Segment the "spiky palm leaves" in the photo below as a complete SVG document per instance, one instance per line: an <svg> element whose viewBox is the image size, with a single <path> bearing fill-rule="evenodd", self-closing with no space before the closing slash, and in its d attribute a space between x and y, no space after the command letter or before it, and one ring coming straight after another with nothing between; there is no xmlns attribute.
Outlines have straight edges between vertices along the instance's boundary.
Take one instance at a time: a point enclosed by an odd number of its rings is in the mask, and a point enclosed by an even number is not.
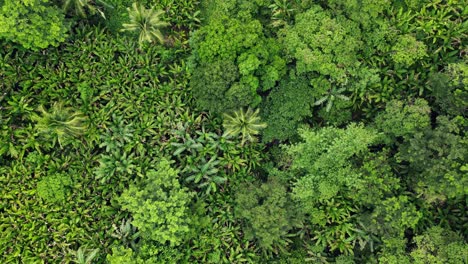
<svg viewBox="0 0 468 264"><path fill-rule="evenodd" d="M63 4L62 8L66 12L72 12L79 16L84 17L88 16L87 15L86 10L87 9L89 13L93 15L97 12L104 18L105 18L105 16L101 9L98 8L95 4L95 2L101 2L99 3L109 6L104 1L96 0L97 1L89 0L62 0Z"/></svg>
<svg viewBox="0 0 468 264"><path fill-rule="evenodd" d="M326 107L326 112L330 111L333 105L335 100L338 98L342 100L349 101L350 99L349 97L342 94L342 93L346 91L346 88L342 88L338 89L336 87L332 87L334 88L329 89L325 96L314 102L315 107L316 106L321 105L327 102Z"/></svg>
<svg viewBox="0 0 468 264"><path fill-rule="evenodd" d="M259 110L254 111L249 107L246 112L243 109L236 111L231 115L227 114L224 114L224 119L223 126L225 130L224 136L229 137L235 137L241 135L242 140L241 143L243 145L247 142L254 142L257 140L256 136L261 132L259 131L267 126L266 123L262 123L259 116Z"/></svg>
<svg viewBox="0 0 468 264"><path fill-rule="evenodd" d="M36 126L35 127L39 134L44 136L49 139L51 138L54 146L57 141L61 147L68 142L69 139L75 137L82 135L86 129L84 123L86 119L81 112L73 111L73 109L64 107L62 103L55 103L51 108L49 112L41 105L38 109L41 115L35 114L32 115L32 120L36 122Z"/></svg>
<svg viewBox="0 0 468 264"><path fill-rule="evenodd" d="M147 9L143 6L136 3L132 3L132 9L128 8L130 19L130 23L126 24L123 24L124 29L123 27L122 31L130 31L139 33L139 41L140 45L146 42L157 42L164 43L164 38L160 30L162 28L170 24L160 19L160 16L165 12L160 10L155 10L151 8Z"/></svg>

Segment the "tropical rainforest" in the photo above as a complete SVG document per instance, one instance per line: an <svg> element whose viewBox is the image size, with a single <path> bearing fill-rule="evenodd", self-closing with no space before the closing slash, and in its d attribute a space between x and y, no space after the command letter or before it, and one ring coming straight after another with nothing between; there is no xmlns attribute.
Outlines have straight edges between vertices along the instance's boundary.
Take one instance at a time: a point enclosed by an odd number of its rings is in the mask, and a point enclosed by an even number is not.
<svg viewBox="0 0 468 264"><path fill-rule="evenodd" d="M457 0L0 0L0 263L80 263L140 264L167 263L301 263L468 264L468 1Z"/></svg>

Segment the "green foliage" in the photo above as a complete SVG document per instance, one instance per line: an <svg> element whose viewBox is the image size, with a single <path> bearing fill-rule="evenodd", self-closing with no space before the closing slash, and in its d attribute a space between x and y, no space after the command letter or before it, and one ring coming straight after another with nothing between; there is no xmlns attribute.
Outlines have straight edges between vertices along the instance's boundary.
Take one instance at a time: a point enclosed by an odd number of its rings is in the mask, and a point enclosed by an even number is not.
<svg viewBox="0 0 468 264"><path fill-rule="evenodd" d="M216 61L211 63L197 66L197 70L194 71L190 82L193 94L199 108L208 110L212 112L221 113L225 111L235 110L239 106L235 100L228 98L226 94L237 79L239 75L238 71L234 63L227 61L226 62L220 61Z"/></svg>
<svg viewBox="0 0 468 264"><path fill-rule="evenodd" d="M360 32L356 24L342 17L332 18L330 14L317 5L312 7L306 12L296 15L295 24L284 28L281 32L282 37L281 40L287 52L289 58L296 60L296 69L298 74L310 73L314 78L319 74L327 79L334 86L338 86L345 85L351 77L356 75L359 64L357 60L357 54L361 45L360 36Z"/></svg>
<svg viewBox="0 0 468 264"><path fill-rule="evenodd" d="M321 121L325 124L331 126L342 126L348 123L353 120L353 109L352 111L353 104L351 100L346 96L341 99L336 100L336 97L329 96L328 94L321 98L327 98L328 103L327 103L325 108L320 108L317 114ZM348 98L348 100L345 99Z"/></svg>
<svg viewBox="0 0 468 264"><path fill-rule="evenodd" d="M281 56L280 47L274 40L265 36L261 23L257 20L242 21L237 19L223 17L209 23L195 32L190 41L193 52L192 60L196 64L192 66L196 82L192 85L196 98L204 109L214 110L223 109L221 112L232 109L234 105L238 108L248 106L255 107L260 103L261 99L257 92L270 90L285 73L285 62ZM218 71L217 75L229 74L228 82L223 84L214 92L217 97L225 96L223 100L216 103L221 106L213 109L205 99L196 95L201 93L196 90L207 90L202 84L211 82L205 79L212 78L211 67L206 73L208 65L212 63L216 65L221 64L223 70Z"/></svg>
<svg viewBox="0 0 468 264"><path fill-rule="evenodd" d="M398 137L402 137L405 139L409 139L414 135L426 129L430 126L430 117L429 115L431 110L427 102L423 99L417 99L413 102L405 103L401 101L392 101L388 103L384 112L378 115L375 120L376 126L389 137L389 142L393 141Z"/></svg>
<svg viewBox="0 0 468 264"><path fill-rule="evenodd" d="M468 180L466 176L466 159L468 155L468 142L466 137L463 133L464 123L463 119L459 118L450 119L444 116L438 116L435 130L429 128L409 139L408 143L401 146L399 152L396 157L398 162L403 163L409 163L408 167L411 178L409 182L411 186L416 192L424 197L427 202L443 201L449 198L464 197L468 192Z"/></svg>
<svg viewBox="0 0 468 264"><path fill-rule="evenodd" d="M467 204L466 75L466 5L464 1L310 0L141 0L132 7L132 0L85 0L0 0L0 37L4 43L0 51L0 253L2 263L260 263L466 263ZM249 130L247 111L263 129L258 113L268 125L262 133L264 144L240 138ZM225 119L225 129L221 114L249 108L260 111L247 110ZM162 26L141 28L136 25L146 19ZM143 33L139 46L129 35ZM72 24L69 41L64 42L69 20ZM99 10L106 14L107 20L98 19ZM126 24L128 34L117 33ZM145 45L163 40L166 45ZM88 21L78 19L88 13ZM229 130L239 135L228 137Z"/></svg>
<svg viewBox="0 0 468 264"><path fill-rule="evenodd" d="M289 172L294 174L296 179L293 186L293 196L300 205L304 213L310 215L309 219L312 231L311 238L316 244L328 249L332 252L336 251L348 255L354 254L356 244L359 243L361 249L373 243L368 231L359 229L355 214L360 211L359 204L369 202L365 194L368 190L368 184L373 181L379 189L374 190L381 195L389 192L381 182L380 177L371 175L358 165L363 162L363 158L370 156L369 149L370 145L375 142L378 137L376 132L361 125L352 124L344 129L325 127L316 130L306 129L298 130L303 141L294 145L285 147L286 152L292 157L292 163ZM385 181L392 182L391 175L384 177Z"/></svg>
<svg viewBox="0 0 468 264"><path fill-rule="evenodd" d="M257 254L258 248L252 243L245 238L243 229L235 217L235 198L233 194L222 193L218 192L213 194L212 198L205 200L209 203L202 210L196 209L198 221L197 227L193 229L193 238L188 246L188 261L192 263L258 263L261 259ZM201 216L205 221L199 221Z"/></svg>
<svg viewBox="0 0 468 264"><path fill-rule="evenodd" d="M225 182L226 178L216 175L220 173L216 166L221 162L214 155L210 160L202 159L202 166L192 167L190 173L191 175L184 179L188 182L193 182L200 185L197 186L201 188L206 187L208 195L212 190L216 192L216 184L220 184Z"/></svg>
<svg viewBox="0 0 468 264"><path fill-rule="evenodd" d="M139 237L139 233L137 232L135 227L132 225L130 220L128 220L122 219L120 226L113 225L114 232L112 236L120 240L123 245L128 246L126 247L131 246L132 248L136 248L136 241Z"/></svg>
<svg viewBox="0 0 468 264"><path fill-rule="evenodd" d="M155 42L164 43L165 41L160 29L169 25L167 22L164 21L159 17L165 12L161 10L154 10L153 8L147 9L142 5L136 2L132 4L132 9L128 8L129 15L130 19L130 23L123 24L123 28L122 31L126 31L135 32L139 34L138 41L141 46L145 42Z"/></svg>
<svg viewBox="0 0 468 264"><path fill-rule="evenodd" d="M379 254L378 261L383 264L397 264L401 263L404 264L408 264L412 263L409 256L406 253L406 243L407 243L406 239L397 237L392 237L388 238L383 238L383 248Z"/></svg>
<svg viewBox="0 0 468 264"><path fill-rule="evenodd" d="M137 262L133 259L134 252L129 248L120 247L116 247L112 248L112 254L108 254L105 259L111 264L133 264Z"/></svg>
<svg viewBox="0 0 468 264"><path fill-rule="evenodd" d="M64 12L73 12L74 14L83 18L86 18L88 12L92 15L98 13L104 18L105 18L105 14L104 13L100 8L96 6L96 3L102 3L104 4L106 2L99 0L62 0L63 4L62 8L63 8Z"/></svg>
<svg viewBox="0 0 468 264"><path fill-rule="evenodd" d="M253 1L237 0L206 0L202 2L202 10L207 21L210 22L217 20L224 17L230 17L238 19L242 21L248 21L259 17L264 18L261 16L270 13L269 6L274 1L268 0L257 0Z"/></svg>
<svg viewBox="0 0 468 264"><path fill-rule="evenodd" d="M262 117L268 125L264 130L262 138L264 142L268 142L274 139L285 140L290 138L297 134L297 129L300 122L307 117L310 117L312 113L311 106L313 95L313 90L309 87L307 79L303 78L299 78L295 80L288 80L282 81L280 85L274 88L268 96L264 104Z"/></svg>
<svg viewBox="0 0 468 264"><path fill-rule="evenodd" d="M82 247L80 247L75 253L76 258L74 261L75 263L80 264L92 264L94 259L99 251L99 249L89 250L85 249Z"/></svg>
<svg viewBox="0 0 468 264"><path fill-rule="evenodd" d="M408 196L401 195L399 196L390 198L383 200L381 204L377 206L373 213L373 226L379 234L394 237L403 237L404 233L407 229L414 229L422 217L422 213L418 211L415 205L411 201Z"/></svg>
<svg viewBox="0 0 468 264"><path fill-rule="evenodd" d="M359 21L354 21L340 12L334 12L317 5L312 5L309 9L296 15L294 24L286 26L278 32L280 41L286 53L288 61L294 70L291 74L298 75L304 75L308 77L313 90L313 97L311 101L318 105L324 105L326 110L322 116L326 119L330 119L335 124L340 123L327 115L331 110L334 104L339 107L334 114L343 112L342 110L351 106L336 102L353 100L366 101L370 90L379 83L381 78L374 66L364 63L362 54L367 52L364 37L368 32L362 32ZM359 9L357 16L361 16L361 9ZM368 4L364 9L375 4ZM336 6L335 2L330 4ZM348 1L352 3L356 1Z"/></svg>
<svg viewBox="0 0 468 264"><path fill-rule="evenodd" d="M399 63L408 66L412 65L417 60L427 56L426 49L426 45L410 35L404 35L399 37L397 44L393 48L393 54L391 55L395 63Z"/></svg>
<svg viewBox="0 0 468 264"><path fill-rule="evenodd" d="M342 94L340 94L347 90L344 88L336 89L336 87L333 87L328 90L325 96L319 99L313 104L317 106L324 104L326 101L326 112L329 112L331 109L335 100L338 99L348 101L351 99L350 98Z"/></svg>
<svg viewBox="0 0 468 264"><path fill-rule="evenodd" d="M167 0L163 1L147 1L154 4L154 7L161 10L165 10L167 17L168 21L173 25L181 29L186 28L193 30L199 27L202 19L200 12L199 6L201 1L193 0Z"/></svg>
<svg viewBox="0 0 468 264"><path fill-rule="evenodd" d="M249 107L246 112L242 109L235 112L231 115L227 114L224 114L223 126L225 130L223 136L228 137L236 137L241 136L241 143L242 145L248 142L256 142L257 140L256 136L261 132L259 131L267 126L266 123L261 123L259 115L259 109L254 111Z"/></svg>
<svg viewBox="0 0 468 264"><path fill-rule="evenodd" d="M67 35L67 27L64 21L64 16L59 9L50 4L50 0L39 0L35 1L27 0L3 0L0 11L0 38L20 44L25 48L35 50L47 48L49 46L55 46L64 41Z"/></svg>
<svg viewBox="0 0 468 264"><path fill-rule="evenodd" d="M344 199L344 197L335 197L327 200L323 202L319 202L314 208L309 209L308 214L310 214L310 221L313 226L313 239L317 245L321 245L323 248L328 247L330 251L338 251L343 254L352 255L357 236L358 235L354 223L353 216L356 210L351 203L353 201Z"/></svg>
<svg viewBox="0 0 468 264"><path fill-rule="evenodd" d="M422 235L414 237L417 247L411 252L411 256L414 260L414 263L420 264L427 263L451 263L449 264L464 263L468 261L468 244L462 240L462 239L459 235L452 231L435 226L427 230Z"/></svg>
<svg viewBox="0 0 468 264"><path fill-rule="evenodd" d="M428 46L428 54L430 54L431 61L438 64L450 62L458 56L458 52L467 47L461 44L466 37L467 28L463 18L466 11L463 1L453 1L447 2L441 1L432 3L423 3L422 7L413 13L411 9L405 12L401 9L397 14L394 19L399 20L397 24L402 33L415 33Z"/></svg>
<svg viewBox="0 0 468 264"><path fill-rule="evenodd" d="M152 240L165 245L167 241L171 246L177 245L184 241L184 237L189 230L190 217L188 213L188 206L191 200L192 194L188 192L185 188L181 187L178 178L178 171L171 168L169 160L163 159L159 163L156 169L147 171L144 179L140 186L131 185L127 191L126 189L118 199L118 201L124 210L128 210L132 215L134 219L131 223L139 229L141 236L146 239Z"/></svg>
<svg viewBox="0 0 468 264"><path fill-rule="evenodd" d="M323 200L331 199L340 192L345 192L351 188L356 187L359 183L361 176L360 172L353 165L352 160L358 156L368 151L368 146L374 142L377 137L376 132L365 128L361 125L351 124L345 129L340 129L332 127L325 127L317 130L305 129L300 130L299 133L304 141L286 148L287 152L293 157L292 169L297 170L297 181L294 186L294 196L300 200L307 204Z"/></svg>
<svg viewBox="0 0 468 264"><path fill-rule="evenodd" d="M468 108L468 68L466 61L448 65L445 71L441 73L436 73L429 77L429 84L432 90L432 95L435 99L436 104L442 113L455 116L460 115L465 116Z"/></svg>
<svg viewBox="0 0 468 264"><path fill-rule="evenodd" d="M128 178L134 172L135 166L133 163L133 154L128 155L117 150L115 150L109 154L111 155L102 155L99 161L99 167L95 171L96 178L102 183L108 182L110 178L117 177Z"/></svg>
<svg viewBox="0 0 468 264"><path fill-rule="evenodd" d="M73 251L81 245L85 245L89 248L100 248L103 253L112 242L112 238L107 231L112 226L114 219L120 219L118 211L104 201L111 198L108 192L108 187L94 184L94 180L87 174L91 169L89 158L81 153L76 151L66 154L54 153L45 155L36 151L26 154L23 159L10 162L2 159L0 169L1 173L0 180L2 187L0 191L0 230L5 236L0 237L0 259L6 263L14 263L20 260L29 263L36 263L47 262L51 263L70 262L74 259Z"/></svg>
<svg viewBox="0 0 468 264"><path fill-rule="evenodd" d="M265 251L278 253L285 250L290 241L287 237L289 230L297 226L301 220L290 200L285 187L275 180L271 180L266 183L264 183L259 186L252 184L247 184L241 185L236 193L236 202L235 213L236 217L244 222L244 231L247 239L256 241L260 248Z"/></svg>
<svg viewBox="0 0 468 264"><path fill-rule="evenodd" d="M52 140L52 146L55 146L56 142L58 142L61 148L69 143L72 138L80 136L84 134L86 127L84 123L86 119L81 112L72 110L72 108L64 107L62 102L57 102L50 108L49 112L41 105L38 109L41 115L33 114L31 119L37 123L35 127L39 134L48 140Z"/></svg>
<svg viewBox="0 0 468 264"><path fill-rule="evenodd" d="M85 124L86 119L81 112L72 110L72 108L64 107L62 102L56 102L51 108L49 112L41 105L38 109L41 115L35 114L31 115L31 119L36 122L35 128L39 134L47 140L51 140L54 147L57 142L61 148L70 143L71 139L83 135L86 130L86 126Z"/></svg>
<svg viewBox="0 0 468 264"><path fill-rule="evenodd" d="M190 133L195 134L202 122L209 123L203 115L192 110L188 89L188 73L181 58L187 54L180 47L168 49L160 46L148 47L143 53L129 37L109 35L105 30L80 23L75 30L73 42L64 43L59 49L51 48L40 53L30 53L5 45L0 52L2 65L15 65L2 67L0 87L1 114L0 127L0 232L7 235L0 238L0 262L13 263L20 261L27 263L68 263L74 260L73 252L81 246L100 250L93 262L101 263L116 243L131 244L131 237L127 242L115 236L114 225L120 225L123 218L128 219L129 213L120 209L115 200L135 179L141 179L148 170L154 170L154 161L162 155L170 156L174 151L169 145L175 134L171 131L180 123L190 124ZM80 124L87 128L75 141L75 136L67 135L63 148L58 145L51 147L53 138L51 132L39 134L30 118L34 115L41 119L46 116L40 112L36 114L32 111L42 105L49 115L53 112L54 102L62 102L63 109L69 109L69 114L80 112L87 118ZM45 177L66 172L74 186L66 187L66 203L46 203L37 194L38 181ZM96 179L95 171L99 171L102 157L114 158L123 164L110 164L122 169L110 177L103 177L105 184ZM130 174L125 171L124 161L132 165ZM215 129L210 125L210 130L222 130L218 122ZM251 158L246 164L259 161Z"/></svg>
<svg viewBox="0 0 468 264"><path fill-rule="evenodd" d="M394 173L394 168L390 164L391 158L389 156L390 149L385 149L380 152L374 153L368 153L364 158L359 170L361 174L362 180L357 185L353 193L349 195L356 201L366 206L370 206L374 205L385 198L393 196L393 194L401 188L401 180Z"/></svg>
<svg viewBox="0 0 468 264"><path fill-rule="evenodd" d="M55 175L46 176L40 180L37 184L37 192L38 196L48 202L65 202L68 197L68 193L67 189L71 187L73 183L68 175L62 174L53 174Z"/></svg>
<svg viewBox="0 0 468 264"><path fill-rule="evenodd" d="M292 21L294 15L297 11L296 6L299 1L276 0L275 0L268 6L270 10L271 8L271 17L272 21L271 25L274 27L284 26L285 25Z"/></svg>
<svg viewBox="0 0 468 264"><path fill-rule="evenodd" d="M174 137L171 143L171 153L178 162L178 167L181 172L181 177L192 187L198 190L203 190L208 194L218 191L229 179L235 182L241 178L253 168L259 165L259 161L261 157L259 153L259 146L251 145L241 145L238 141L231 140L212 132L207 131L203 125L200 130L192 134L189 133L191 126L178 124L177 129L173 131Z"/></svg>

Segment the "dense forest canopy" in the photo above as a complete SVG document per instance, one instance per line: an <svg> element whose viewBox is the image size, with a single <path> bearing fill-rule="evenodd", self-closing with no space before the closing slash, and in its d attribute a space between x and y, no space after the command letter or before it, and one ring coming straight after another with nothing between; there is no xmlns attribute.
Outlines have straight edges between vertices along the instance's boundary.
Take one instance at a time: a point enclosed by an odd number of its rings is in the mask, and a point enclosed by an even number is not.
<svg viewBox="0 0 468 264"><path fill-rule="evenodd" d="M0 263L104 263L117 264L168 263L445 263L468 264L468 37L468 1L462 0L36 0L0 0Z"/></svg>

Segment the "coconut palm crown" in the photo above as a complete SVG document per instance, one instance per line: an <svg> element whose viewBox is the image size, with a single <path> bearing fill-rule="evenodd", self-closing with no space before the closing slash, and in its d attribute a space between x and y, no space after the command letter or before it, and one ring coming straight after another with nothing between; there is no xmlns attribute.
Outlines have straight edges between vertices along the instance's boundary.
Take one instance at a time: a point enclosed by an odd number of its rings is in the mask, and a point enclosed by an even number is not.
<svg viewBox="0 0 468 264"><path fill-rule="evenodd" d="M246 112L243 109L236 111L231 115L227 114L224 114L224 119L223 126L225 129L224 137L235 137L241 135L243 145L247 142L254 142L257 140L256 136L261 132L259 131L267 126L266 123L262 123L259 116L259 111L258 109L254 111L249 107Z"/></svg>
<svg viewBox="0 0 468 264"><path fill-rule="evenodd" d="M62 9L66 12L72 12L76 15L84 18L87 17L87 13L86 9L92 15L98 13L104 18L106 18L104 12L98 7L95 5L98 3L105 6L110 7L112 7L110 5L105 2L101 0L62 0L63 4Z"/></svg>
<svg viewBox="0 0 468 264"><path fill-rule="evenodd" d="M62 103L58 102L53 105L49 112L41 105L38 109L41 115L34 114L31 119L36 122L35 128L39 134L47 138L52 138L53 144L54 146L57 141L62 148L64 144L66 144L68 139L82 135L86 129L84 123L86 119L81 112L73 111L73 109L64 107Z"/></svg>
<svg viewBox="0 0 468 264"><path fill-rule="evenodd" d="M123 24L124 29L123 27L122 31L128 31L135 32L139 33L139 41L140 45L146 42L157 42L164 43L164 38L160 30L162 28L170 24L160 19L160 16L165 12L161 10L156 10L152 8L148 9L141 5L137 3L133 3L131 8L127 8L129 15L130 19L130 23Z"/></svg>

